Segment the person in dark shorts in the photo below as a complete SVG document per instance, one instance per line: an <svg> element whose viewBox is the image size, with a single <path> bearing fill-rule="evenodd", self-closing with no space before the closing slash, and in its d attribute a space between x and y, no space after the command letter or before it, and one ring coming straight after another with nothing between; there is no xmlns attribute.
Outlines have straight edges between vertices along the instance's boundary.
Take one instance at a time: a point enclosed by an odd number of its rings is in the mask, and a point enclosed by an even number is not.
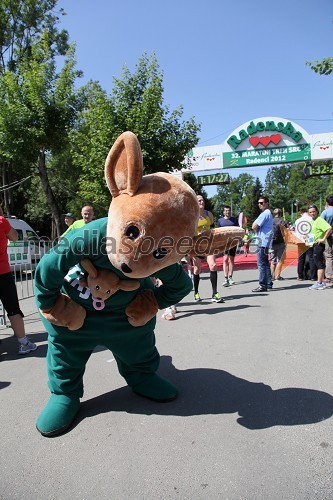
<svg viewBox="0 0 333 500"><path fill-rule="evenodd" d="M325 274L325 259L324 255L325 247L325 243L332 232L332 227L323 218L319 216L319 212L316 205L310 205L308 213L312 217L312 221L311 232L309 235L309 239L313 242L313 258L314 264L317 270L317 276L318 282L309 287L309 289L314 290L320 290L326 288L326 283L324 282Z"/></svg>
<svg viewBox="0 0 333 500"><path fill-rule="evenodd" d="M225 278L223 285L227 287L235 283L233 279L234 261L236 253L237 246L235 246L224 252L223 261L223 266ZM218 227L239 226L238 219L231 216L231 206L225 205L223 212L223 216L218 221Z"/></svg>
<svg viewBox="0 0 333 500"><path fill-rule="evenodd" d="M20 309L15 282L11 271L8 258L7 247L8 240L13 241L18 241L18 233L10 224L3 214L2 208L0 206L0 299L6 311L14 333L18 340L19 344L19 354L26 354L37 349L37 345L33 343L26 337L22 311Z"/></svg>
<svg viewBox="0 0 333 500"><path fill-rule="evenodd" d="M197 195L197 198L200 209L199 214L199 218L197 228L197 233L198 235L214 226L214 218L212 213L205 209L205 200L201 195ZM215 303L223 303L224 299L220 295L217 290L217 272L216 255L208 255L206 259L210 272L210 278L212 289L212 296L211 301ZM199 285L201 269L201 264L205 257L199 256L192 257L193 267L194 300L197 302L202 301L199 293Z"/></svg>
<svg viewBox="0 0 333 500"><path fill-rule="evenodd" d="M272 242L271 265L271 269L272 279L279 281L285 279L281 276L282 268L282 260L285 252L286 246L281 228L281 225L287 228L287 224L282 217L282 210L279 208L275 208L273 211L273 238Z"/></svg>

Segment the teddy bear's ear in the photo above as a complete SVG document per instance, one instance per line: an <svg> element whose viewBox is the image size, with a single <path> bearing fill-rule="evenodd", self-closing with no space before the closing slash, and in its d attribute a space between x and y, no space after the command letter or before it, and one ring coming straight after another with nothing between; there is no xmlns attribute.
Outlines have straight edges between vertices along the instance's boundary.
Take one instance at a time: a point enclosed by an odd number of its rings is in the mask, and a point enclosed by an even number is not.
<svg viewBox="0 0 333 500"><path fill-rule="evenodd" d="M135 134L129 131L126 131L118 137L111 149L107 157L105 165L105 178L112 197L116 197L123 193L133 196L140 185L143 173L143 160L140 145Z"/></svg>
<svg viewBox="0 0 333 500"><path fill-rule="evenodd" d="M90 277L90 278L95 279L97 278L98 272L94 265L93 264L89 259L82 259L80 263L82 267L86 270Z"/></svg>
<svg viewBox="0 0 333 500"><path fill-rule="evenodd" d="M190 251L190 255L197 255L204 256L221 253L235 246L240 242L241 242L245 232L242 228L234 226L218 228L205 231L193 238L193 245Z"/></svg>

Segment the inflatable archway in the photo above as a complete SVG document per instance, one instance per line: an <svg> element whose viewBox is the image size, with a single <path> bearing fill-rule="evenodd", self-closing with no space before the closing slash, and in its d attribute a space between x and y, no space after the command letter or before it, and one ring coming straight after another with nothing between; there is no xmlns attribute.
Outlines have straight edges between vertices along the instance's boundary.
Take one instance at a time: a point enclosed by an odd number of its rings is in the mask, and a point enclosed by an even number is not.
<svg viewBox="0 0 333 500"><path fill-rule="evenodd" d="M261 117L245 123L233 131L223 144L193 148L185 159L186 165L192 172L237 168L268 165L287 164L320 160L333 160L333 133L328 133L311 135L299 125L289 120L278 117Z"/></svg>

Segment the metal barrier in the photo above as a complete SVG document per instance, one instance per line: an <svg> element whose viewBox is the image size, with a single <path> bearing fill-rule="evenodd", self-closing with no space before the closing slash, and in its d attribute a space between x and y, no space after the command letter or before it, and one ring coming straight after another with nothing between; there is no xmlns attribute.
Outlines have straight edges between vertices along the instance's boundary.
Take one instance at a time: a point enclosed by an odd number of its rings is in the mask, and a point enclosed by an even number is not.
<svg viewBox="0 0 333 500"><path fill-rule="evenodd" d="M37 241L32 240L24 241L19 241L12 243L8 247L9 262L16 286L19 300L35 296L34 295L34 272L38 263L43 256L50 248L52 246L50 241L45 239L40 239Z"/></svg>
<svg viewBox="0 0 333 500"><path fill-rule="evenodd" d="M8 246L8 254L11 271L13 275L17 290L18 298L20 300L32 297L34 296L34 272L38 263L42 257L53 245L48 239L41 239L36 242L34 241L23 241L15 242ZM8 326L8 321L6 318L6 312L0 299L0 326Z"/></svg>
<svg viewBox="0 0 333 500"><path fill-rule="evenodd" d="M6 314L2 303L0 299L0 326L6 326Z"/></svg>
<svg viewBox="0 0 333 500"><path fill-rule="evenodd" d="M36 266L32 263L28 264L21 264L18 270L18 266L16 264L15 270L13 274L16 286L19 300L35 296L34 295L34 270Z"/></svg>
<svg viewBox="0 0 333 500"><path fill-rule="evenodd" d="M13 275L17 290L18 298L20 300L32 297L34 296L34 271L39 259L32 258L30 263L24 264L16 264L10 267ZM0 326L7 326L6 312L1 301L0 302Z"/></svg>

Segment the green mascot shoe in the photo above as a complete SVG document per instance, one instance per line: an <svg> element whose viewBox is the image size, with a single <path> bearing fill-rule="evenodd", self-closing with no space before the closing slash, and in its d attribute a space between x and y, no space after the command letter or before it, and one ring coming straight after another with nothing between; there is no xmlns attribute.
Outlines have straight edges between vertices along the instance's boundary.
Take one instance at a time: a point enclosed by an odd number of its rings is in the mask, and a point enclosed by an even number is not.
<svg viewBox="0 0 333 500"><path fill-rule="evenodd" d="M152 400L158 402L168 402L172 401L177 398L178 393L176 387L172 383L156 374L152 375L148 379L133 387L133 391L134 393Z"/></svg>
<svg viewBox="0 0 333 500"><path fill-rule="evenodd" d="M50 437L58 435L62 433L70 426L79 410L80 400L78 396L74 395L66 396L68 395L60 395L52 394L47 404L38 417L36 424L37 429L43 436Z"/></svg>

